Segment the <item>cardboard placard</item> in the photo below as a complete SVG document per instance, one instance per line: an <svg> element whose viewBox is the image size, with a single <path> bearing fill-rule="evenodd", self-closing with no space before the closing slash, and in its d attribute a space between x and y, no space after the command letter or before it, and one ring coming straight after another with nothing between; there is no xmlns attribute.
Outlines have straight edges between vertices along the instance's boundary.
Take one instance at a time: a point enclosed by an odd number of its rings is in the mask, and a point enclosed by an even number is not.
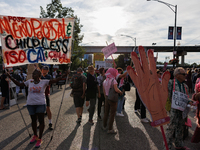
<svg viewBox="0 0 200 150"><path fill-rule="evenodd" d="M2 47L3 61L6 67L13 66L17 66L27 64L40 63L51 64L55 64L70 63L71 53L71 46L73 34L74 18L33 18L10 16L0 16L0 25L1 41Z"/></svg>

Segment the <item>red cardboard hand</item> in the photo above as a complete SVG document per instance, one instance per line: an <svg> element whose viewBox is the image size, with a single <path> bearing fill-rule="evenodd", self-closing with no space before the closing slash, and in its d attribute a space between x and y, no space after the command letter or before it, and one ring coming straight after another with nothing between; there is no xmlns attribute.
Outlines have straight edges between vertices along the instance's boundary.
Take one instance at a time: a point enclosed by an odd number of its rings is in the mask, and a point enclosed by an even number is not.
<svg viewBox="0 0 200 150"><path fill-rule="evenodd" d="M160 84L157 76L155 60L154 59L153 51L151 50L148 51L148 57L149 63L148 63L144 49L142 46L139 46L139 50L141 61L141 63L139 60L136 53L134 52L131 53L131 57L135 67L135 70L130 66L127 67L127 70L132 80L137 88L142 101L150 113L152 118L152 126L159 126L168 123L170 119L167 115L165 108L166 100L167 102L168 92L168 82L170 78L170 74L169 72L165 72L162 77L162 81Z"/></svg>

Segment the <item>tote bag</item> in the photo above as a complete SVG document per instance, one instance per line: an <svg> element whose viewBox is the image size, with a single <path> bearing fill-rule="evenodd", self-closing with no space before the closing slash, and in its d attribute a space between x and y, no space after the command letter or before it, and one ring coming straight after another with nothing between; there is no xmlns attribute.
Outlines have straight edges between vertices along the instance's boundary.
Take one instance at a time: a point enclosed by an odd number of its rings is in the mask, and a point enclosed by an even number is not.
<svg viewBox="0 0 200 150"><path fill-rule="evenodd" d="M118 102L118 93L115 91L113 83L114 78L111 83L111 87L110 87L108 96L108 100L115 102Z"/></svg>

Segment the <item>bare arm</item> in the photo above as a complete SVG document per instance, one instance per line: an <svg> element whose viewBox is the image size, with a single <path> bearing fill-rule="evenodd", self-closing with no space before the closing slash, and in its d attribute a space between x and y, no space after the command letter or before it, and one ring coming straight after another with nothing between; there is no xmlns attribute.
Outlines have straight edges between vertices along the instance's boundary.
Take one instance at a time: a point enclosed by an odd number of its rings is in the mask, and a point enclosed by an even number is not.
<svg viewBox="0 0 200 150"><path fill-rule="evenodd" d="M62 76L55 79L51 79L49 82L49 84L56 83L61 80L62 80L62 78L66 77L69 73L68 71L66 74L62 75Z"/></svg>
<svg viewBox="0 0 200 150"><path fill-rule="evenodd" d="M121 90L118 89L117 84L114 84L114 88L117 93L122 94L123 94Z"/></svg>
<svg viewBox="0 0 200 150"><path fill-rule="evenodd" d="M126 76L127 74L127 72L124 73L118 76L120 77L117 78L122 78Z"/></svg>
<svg viewBox="0 0 200 150"><path fill-rule="evenodd" d="M7 73L7 75L17 86L21 86L21 87L25 86L24 82L21 83L16 80L12 77L11 77L9 73Z"/></svg>
<svg viewBox="0 0 200 150"><path fill-rule="evenodd" d="M85 96L86 84L87 83L83 83L83 95Z"/></svg>

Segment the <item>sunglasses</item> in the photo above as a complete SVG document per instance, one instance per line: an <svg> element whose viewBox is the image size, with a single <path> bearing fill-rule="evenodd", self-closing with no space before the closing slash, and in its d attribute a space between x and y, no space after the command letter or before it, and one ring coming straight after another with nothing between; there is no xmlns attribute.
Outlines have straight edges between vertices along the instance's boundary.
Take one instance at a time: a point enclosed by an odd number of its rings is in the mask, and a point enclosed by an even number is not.
<svg viewBox="0 0 200 150"><path fill-rule="evenodd" d="M178 73L184 76L187 74L185 73Z"/></svg>

